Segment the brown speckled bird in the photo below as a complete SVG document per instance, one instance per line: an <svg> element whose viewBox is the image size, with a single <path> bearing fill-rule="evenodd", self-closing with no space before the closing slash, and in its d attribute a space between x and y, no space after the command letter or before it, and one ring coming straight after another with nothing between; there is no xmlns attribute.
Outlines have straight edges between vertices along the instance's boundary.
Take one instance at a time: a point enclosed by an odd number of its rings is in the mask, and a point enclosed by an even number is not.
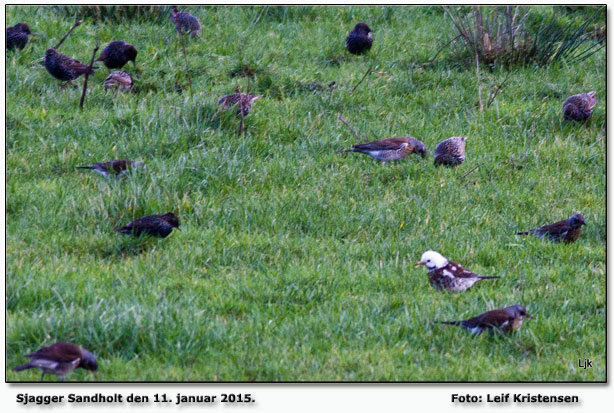
<svg viewBox="0 0 614 413"><path fill-rule="evenodd" d="M430 284L437 290L446 290L454 292L461 292L466 290L473 286L476 282L486 279L495 279L501 277L495 276L485 276L476 274L462 267L460 264L450 261L437 252L432 250L424 252L420 261L415 265L424 265L427 269Z"/></svg>
<svg viewBox="0 0 614 413"><path fill-rule="evenodd" d="M27 44L29 40L29 35L32 35L29 26L23 22L6 28L6 50L19 49L23 49Z"/></svg>
<svg viewBox="0 0 614 413"><path fill-rule="evenodd" d="M362 144L353 145L352 148L341 151L341 153L350 152L356 152L368 155L382 162L393 161L404 159L408 155L414 153L419 154L423 159L426 155L426 147L422 142L412 137L399 137L374 141Z"/></svg>
<svg viewBox="0 0 614 413"><path fill-rule="evenodd" d="M517 235L533 235L539 238L545 237L553 241L569 243L574 242L578 239L581 233L581 228L585 223L585 219L582 214L575 214L566 220L562 220L557 222L524 232L517 232Z"/></svg>
<svg viewBox="0 0 614 413"><path fill-rule="evenodd" d="M201 35L202 27L200 21L194 16L189 13L185 12L180 12L177 7L178 6L173 6L171 10L171 20L175 25L177 33L182 34L186 33L190 33L191 37L199 36Z"/></svg>
<svg viewBox="0 0 614 413"><path fill-rule="evenodd" d="M252 104L254 101L263 97L262 95L239 93L233 93L235 94L226 95L219 99L218 105L223 105L225 109L227 109L235 105L238 105L237 112L243 116L247 116L251 110Z"/></svg>
<svg viewBox="0 0 614 413"><path fill-rule="evenodd" d="M136 62L137 50L134 46L123 41L111 41L102 51L96 61L102 61L106 67L110 69L121 68L131 60L136 67Z"/></svg>
<svg viewBox="0 0 614 413"><path fill-rule="evenodd" d="M122 91L131 91L133 86L133 81L131 77L127 72L121 71L115 71L110 74L104 81L104 90L112 89L116 89Z"/></svg>
<svg viewBox="0 0 614 413"><path fill-rule="evenodd" d="M359 22L354 28L348 35L346 39L346 49L351 53L357 55L362 54L366 52L371 49L373 41L372 31L370 27L364 22Z"/></svg>
<svg viewBox="0 0 614 413"><path fill-rule="evenodd" d="M250 94L240 93L236 93L224 96L218 101L218 105L223 105L224 108L227 109L237 104L237 111L240 116L240 125L238 130L238 134L240 135L245 132L244 117L248 115L251 109L253 102L258 99L264 97L261 95Z"/></svg>
<svg viewBox="0 0 614 413"><path fill-rule="evenodd" d="M145 234L165 238L171 233L173 228L180 229L178 217L173 212L169 212L161 215L151 215L136 219L126 226L115 228L114 230L123 234L138 236Z"/></svg>
<svg viewBox="0 0 614 413"><path fill-rule="evenodd" d="M144 162L135 161L127 160L114 160L112 161L96 163L90 166L77 166L77 168L82 169L90 169L106 177L111 176L109 175L121 176L127 173L131 169L141 168L145 166Z"/></svg>
<svg viewBox="0 0 614 413"><path fill-rule="evenodd" d="M513 305L502 309L497 309L486 312L470 319L457 321L440 321L441 324L455 325L463 328L477 335L487 330L491 335L495 329L505 333L513 332L520 329L525 318L533 318L522 305Z"/></svg>
<svg viewBox="0 0 614 413"><path fill-rule="evenodd" d="M93 354L79 346L71 343L63 342L58 342L50 346L44 347L37 351L26 356L31 359L27 364L19 366L13 368L14 371L20 371L33 368L37 368L42 371L41 382L46 373L54 374L60 376L62 382L65 380L65 376L77 368L81 368L95 372L98 367L96 358Z"/></svg>
<svg viewBox="0 0 614 413"><path fill-rule="evenodd" d="M584 121L590 117L594 108L598 101L595 97L596 91L590 91L592 92L578 94L568 97L564 103L562 109L564 118L569 120Z"/></svg>
<svg viewBox="0 0 614 413"><path fill-rule="evenodd" d="M462 163L465 159L465 148L467 137L452 137L442 141L435 147L434 154L434 163L437 167L439 165L450 166L456 166Z"/></svg>
<svg viewBox="0 0 614 413"><path fill-rule="evenodd" d="M98 68L94 66L90 70L89 66L58 52L54 49L48 49L45 53L45 59L44 64L46 69L53 77L66 82L65 85L82 75L87 74L85 73L93 74L93 70Z"/></svg>

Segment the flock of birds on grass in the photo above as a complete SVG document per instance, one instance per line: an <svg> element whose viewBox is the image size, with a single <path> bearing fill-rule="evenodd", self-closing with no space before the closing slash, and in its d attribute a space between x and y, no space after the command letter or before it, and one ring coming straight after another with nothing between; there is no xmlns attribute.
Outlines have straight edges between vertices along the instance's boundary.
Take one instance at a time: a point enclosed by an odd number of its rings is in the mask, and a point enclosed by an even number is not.
<svg viewBox="0 0 614 413"><path fill-rule="evenodd" d="M96 372L98 365L95 356L80 346L65 342L59 342L27 355L31 359L27 364L15 367L15 371L37 368L42 371L41 381L46 373L58 374L63 382L66 375L77 367ZM485 276L473 273L435 251L427 250L416 265L424 265L428 271L429 282L435 289L456 292L464 292L480 280L501 278L497 276ZM513 305L505 308L492 310L466 320L439 322L443 324L457 325L475 334L494 331L509 332L519 330L525 318L533 318L522 305ZM353 146L340 152L356 152L366 154L381 162L398 161L413 153L426 157L427 149L423 142L409 136L378 140ZM136 236L147 235L166 238L174 228L180 229L179 219L172 211L164 214L144 216L116 229L119 233ZM62 87L84 74L92 74L95 67L84 64L53 49L45 51L45 67L52 76L65 82ZM530 235L555 241L569 243L577 240L586 221L581 214L576 214L568 219L516 234ZM131 60L136 67L137 48L123 41L112 41L102 51L96 61L102 61L108 69L121 69ZM464 162L467 137L452 137L441 142L434 148L434 164L453 167ZM564 103L562 110L565 119L584 122L590 117L597 102L595 91L570 96ZM345 46L349 53L360 55L371 49L373 41L372 29L365 23L360 22L351 30L346 39ZM144 167L145 162L126 160L113 160L76 168L90 169L106 177L123 175L133 169ZM196 17L173 6L171 12L171 18L178 34L189 34L193 38L201 35L201 23ZM236 93L221 97L218 104L227 109L236 105L243 127L243 117L247 116L254 101L264 96L255 94ZM24 48L32 34L27 23L19 23L6 29L6 50ZM131 77L126 71L114 71L104 80L104 87L127 91L132 90L133 82Z"/></svg>

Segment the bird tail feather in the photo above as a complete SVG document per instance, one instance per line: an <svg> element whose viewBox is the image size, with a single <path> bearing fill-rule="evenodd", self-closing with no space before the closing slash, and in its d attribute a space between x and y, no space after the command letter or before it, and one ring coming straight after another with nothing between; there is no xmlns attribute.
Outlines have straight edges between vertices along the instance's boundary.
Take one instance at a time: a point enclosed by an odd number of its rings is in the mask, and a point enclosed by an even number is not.
<svg viewBox="0 0 614 413"><path fill-rule="evenodd" d="M131 232L131 228L125 226L123 227L114 228L114 231L119 232L123 234L130 234Z"/></svg>
<svg viewBox="0 0 614 413"><path fill-rule="evenodd" d="M501 276L480 276L480 279L495 279L502 278Z"/></svg>
<svg viewBox="0 0 614 413"><path fill-rule="evenodd" d="M338 154L349 152L354 152L356 151L352 148L348 149L346 149L335 152Z"/></svg>
<svg viewBox="0 0 614 413"><path fill-rule="evenodd" d="M94 167L92 166L76 166L77 169L94 169Z"/></svg>
<svg viewBox="0 0 614 413"><path fill-rule="evenodd" d="M22 371L28 369L36 367L34 366L29 363L27 364L26 364L14 367L13 370L14 371L19 372L17 371Z"/></svg>
<svg viewBox="0 0 614 413"><path fill-rule="evenodd" d="M527 235L530 233L526 231L522 231L524 232L517 232L516 235Z"/></svg>
<svg viewBox="0 0 614 413"><path fill-rule="evenodd" d="M462 322L460 321L439 321L439 323L444 324L450 325L454 325L458 326L461 325Z"/></svg>

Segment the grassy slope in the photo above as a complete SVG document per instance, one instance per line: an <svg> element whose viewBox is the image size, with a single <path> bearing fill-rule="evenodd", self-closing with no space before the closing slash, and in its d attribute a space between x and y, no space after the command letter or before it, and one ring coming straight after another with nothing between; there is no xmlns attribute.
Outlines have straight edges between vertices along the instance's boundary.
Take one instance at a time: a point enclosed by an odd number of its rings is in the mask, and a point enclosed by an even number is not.
<svg viewBox="0 0 614 413"><path fill-rule="evenodd" d="M82 24L61 47L64 53L88 62L95 40L125 39L138 46L137 94L112 96L100 87L108 71L103 66L92 80L85 111L76 110L81 90L61 89L36 60L65 33L72 20L42 8L8 8L7 22L28 21L43 37L7 59L7 366L23 362L22 354L60 339L80 343L99 356L102 380L605 380L605 105L602 99L587 127L561 121L560 104L571 93L592 90L605 99L605 50L578 66L517 69L489 110L477 111L476 74L443 62L426 69L421 66L452 33L440 10L368 7L291 9L289 15L271 10L255 23L259 8L190 9L204 22L202 39L188 44L195 93L176 93L175 80L186 85L181 54L171 23ZM423 140L431 152L437 142L454 135L468 135L467 161L457 169L434 168L430 157L383 165L359 154L336 155L357 140L336 118L339 112L369 139L411 135ZM432 324L434 320L464 317L519 302L538 317L514 338L472 337L460 329ZM505 276L458 295L437 292L428 285L425 269L412 266L430 247L480 273ZM215 101L238 85L247 90L247 79L228 76L242 59L262 69L248 87L264 95L246 120L247 137L236 137L237 119L231 114L216 114ZM111 230L139 216L170 210L180 215L183 229L164 240L134 241ZM579 210L588 220L579 243L562 245L514 236L514 231L568 217ZM126 180L106 180L95 174L74 170L74 165L119 158L145 159L149 169ZM343 51L343 36L360 20L368 21L376 31L373 55L353 58ZM300 86L313 80L338 82L335 92L310 92ZM507 72L483 69L487 95ZM349 96L349 91L373 61L379 70ZM39 372L7 372L7 380L37 380ZM578 357L594 359L593 370L575 370ZM81 370L68 378L89 381L92 376ZM479 168L465 179L460 176L479 164Z"/></svg>

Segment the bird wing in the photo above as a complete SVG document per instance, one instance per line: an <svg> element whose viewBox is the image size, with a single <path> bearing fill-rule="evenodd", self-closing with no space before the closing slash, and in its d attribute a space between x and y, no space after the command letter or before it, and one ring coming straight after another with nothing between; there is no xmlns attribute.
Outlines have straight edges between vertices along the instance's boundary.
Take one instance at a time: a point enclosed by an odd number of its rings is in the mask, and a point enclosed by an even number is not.
<svg viewBox="0 0 614 413"><path fill-rule="evenodd" d="M387 139L379 140L361 144L353 145L353 149L368 150L396 150L400 149L402 144L410 144L407 138L389 138Z"/></svg>
<svg viewBox="0 0 614 413"><path fill-rule="evenodd" d="M502 327L505 323L510 321L509 315L502 309L496 309L479 315L464 321L463 326L471 328L477 327L484 328L489 328L493 327L498 328Z"/></svg>
<svg viewBox="0 0 614 413"><path fill-rule="evenodd" d="M218 105L222 105L222 104L226 107L236 104L240 99L241 95L237 93L233 94L232 94L224 96L218 101Z"/></svg>
<svg viewBox="0 0 614 413"><path fill-rule="evenodd" d="M133 229L135 229L141 232L154 233L164 231L172 232L172 226L164 219L159 215L152 215L150 216L143 217L133 221L128 225Z"/></svg>
<svg viewBox="0 0 614 413"><path fill-rule="evenodd" d="M84 64L77 60L60 53L56 53L58 54L58 59L62 65L68 68L75 73L83 74L89 70L89 65Z"/></svg>
<svg viewBox="0 0 614 413"><path fill-rule="evenodd" d="M61 53L57 52L57 59L60 63L60 64L71 67L72 66L76 64L81 65L81 62L78 61L68 56Z"/></svg>
<svg viewBox="0 0 614 413"><path fill-rule="evenodd" d="M570 228L566 220L562 220L549 225L545 225L537 229L531 230L532 233L541 235L546 234L553 236L562 236L571 229Z"/></svg>
<svg viewBox="0 0 614 413"><path fill-rule="evenodd" d="M101 51L100 56L95 60L98 61L103 61L108 58L109 52L109 46L107 46Z"/></svg>
<svg viewBox="0 0 614 413"><path fill-rule="evenodd" d="M107 162L105 165L105 169L109 172L113 171L117 174L121 173L127 169L127 161L125 160L115 160L113 161Z"/></svg>
<svg viewBox="0 0 614 413"><path fill-rule="evenodd" d="M81 349L77 346L70 343L59 342L50 346L41 348L41 349L26 356L36 359L46 359L54 362L67 363L71 363L81 358Z"/></svg>
<svg viewBox="0 0 614 413"><path fill-rule="evenodd" d="M457 263L450 261L448 261L448 263L445 268L452 273L454 277L459 278L474 278L478 275L466 269L461 265Z"/></svg>

